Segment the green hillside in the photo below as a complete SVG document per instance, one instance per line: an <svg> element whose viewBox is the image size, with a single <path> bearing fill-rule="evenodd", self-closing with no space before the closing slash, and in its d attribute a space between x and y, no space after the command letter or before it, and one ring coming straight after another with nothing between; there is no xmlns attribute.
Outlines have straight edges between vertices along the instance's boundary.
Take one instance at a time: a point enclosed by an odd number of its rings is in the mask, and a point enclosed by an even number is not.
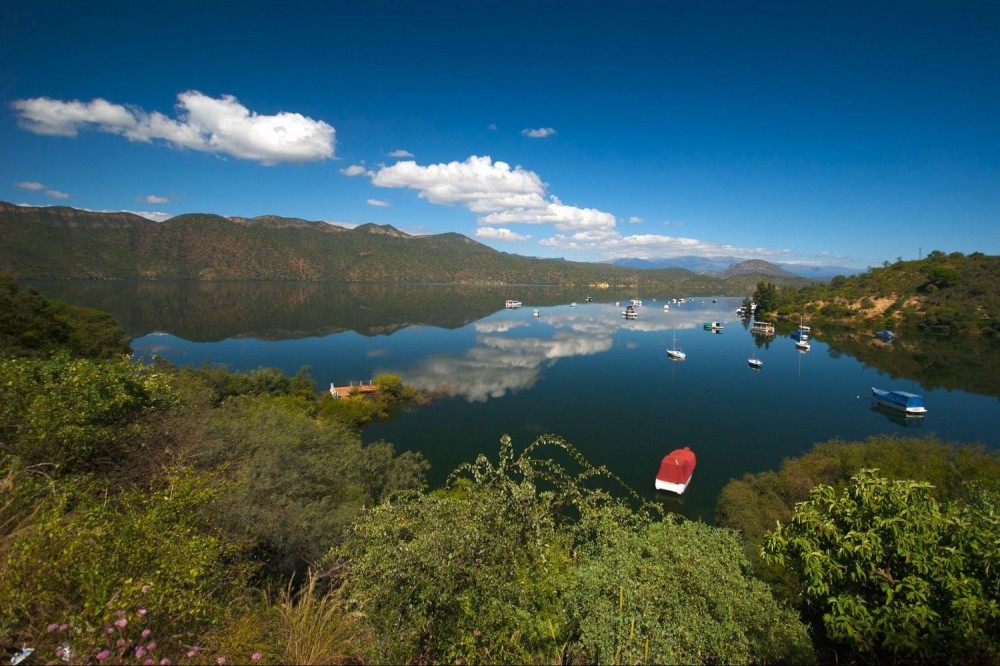
<svg viewBox="0 0 1000 666"><path fill-rule="evenodd" d="M500 252L457 233L413 237L386 225L366 224L350 230L323 223L273 216L254 218L228 218L207 214L186 214L158 223L127 213L95 213L64 207L23 207L0 202L0 269L23 279L134 279L279 280L363 282L432 282L462 284L525 284L635 289L637 293L656 293L670 290L689 295L746 295L759 276L743 274L725 280L680 269L643 270L604 264L532 258ZM772 278L784 285L806 285L805 278Z"/></svg>
<svg viewBox="0 0 1000 666"><path fill-rule="evenodd" d="M771 289L764 283L754 292L760 317L787 321L790 330L803 316L815 335L839 351L850 354L865 363L882 368L896 376L917 379L930 388L941 386L1000 396L1000 257L975 254L933 252L922 260L890 262L853 277L836 276L829 284L800 288ZM881 341L873 333L888 329L896 335L892 342Z"/></svg>

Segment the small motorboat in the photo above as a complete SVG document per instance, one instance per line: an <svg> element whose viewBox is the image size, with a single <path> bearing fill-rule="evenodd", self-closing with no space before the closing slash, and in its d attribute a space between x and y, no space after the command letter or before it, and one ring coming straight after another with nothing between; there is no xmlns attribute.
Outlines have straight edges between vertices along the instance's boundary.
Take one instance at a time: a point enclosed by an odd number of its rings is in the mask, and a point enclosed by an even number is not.
<svg viewBox="0 0 1000 666"><path fill-rule="evenodd" d="M662 459L660 467L655 480L655 489L681 494L685 491L693 475L696 465L696 457L689 447L672 451Z"/></svg>
<svg viewBox="0 0 1000 666"><path fill-rule="evenodd" d="M903 391L888 391L871 387L872 394L875 402L883 406L901 411L907 416L912 416L916 417L925 415L927 411L924 405L923 396Z"/></svg>

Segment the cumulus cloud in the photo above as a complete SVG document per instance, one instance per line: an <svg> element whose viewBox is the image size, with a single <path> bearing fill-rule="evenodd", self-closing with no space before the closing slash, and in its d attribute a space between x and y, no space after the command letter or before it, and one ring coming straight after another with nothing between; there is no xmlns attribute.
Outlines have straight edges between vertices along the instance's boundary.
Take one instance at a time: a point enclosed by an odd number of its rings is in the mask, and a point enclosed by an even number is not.
<svg viewBox="0 0 1000 666"><path fill-rule="evenodd" d="M397 158L411 158L415 156L412 153L406 150L402 149L398 149L389 153L389 156Z"/></svg>
<svg viewBox="0 0 1000 666"><path fill-rule="evenodd" d="M370 173L364 166L360 165L352 165L347 167L340 170L343 174L351 177L361 175L365 175Z"/></svg>
<svg viewBox="0 0 1000 666"><path fill-rule="evenodd" d="M638 216L632 216L627 220L631 224L635 224L642 223L644 219Z"/></svg>
<svg viewBox="0 0 1000 666"><path fill-rule="evenodd" d="M36 191L42 190L46 187L43 183L28 181L15 183L15 186L21 189Z"/></svg>
<svg viewBox="0 0 1000 666"><path fill-rule="evenodd" d="M531 129L523 129L521 133L525 136L532 138L545 138L557 133L555 129L547 127Z"/></svg>
<svg viewBox="0 0 1000 666"><path fill-rule="evenodd" d="M388 207L391 205L388 201L371 198L367 199L367 204L371 206L378 207Z"/></svg>
<svg viewBox="0 0 1000 666"><path fill-rule="evenodd" d="M542 246L560 250L587 251L599 254L606 259L619 257L658 258L691 255L711 257L716 256L747 256L763 258L776 256L777 251L764 248L748 248L727 244L712 243L698 239L651 234L642 234L623 236L614 231L586 230L573 234L561 234L539 241Z"/></svg>
<svg viewBox="0 0 1000 666"><path fill-rule="evenodd" d="M56 199L64 200L70 198L69 194L58 190L50 189L45 191L45 194L50 197Z"/></svg>
<svg viewBox="0 0 1000 666"><path fill-rule="evenodd" d="M56 100L46 97L17 100L11 103L22 128L39 135L72 137L87 129L121 135L131 141L145 142L162 141L171 146L204 152L225 154L270 165L280 162L302 162L330 158L334 155L335 130L331 125L296 113L280 112L274 115L262 115L251 111L230 94L215 99L193 90L178 94L177 118L170 118L158 112L148 112L136 107L115 104L99 98L89 102Z"/></svg>
<svg viewBox="0 0 1000 666"><path fill-rule="evenodd" d="M476 230L475 236L496 241L509 242L513 242L526 241L530 239L532 235L526 235L518 234L506 228L481 227Z"/></svg>
<svg viewBox="0 0 1000 666"><path fill-rule="evenodd" d="M501 161L493 162L489 156L471 156L463 162L442 163L422 166L411 160L399 162L391 166L382 167L371 175L373 184L380 187L399 188L404 187L417 190L420 197L432 203L448 205L459 204L480 215L479 224L492 227L517 223L554 225L559 231L572 231L582 229L614 229L615 216L598 210L565 205L555 196L545 197L545 184L536 173Z"/></svg>
<svg viewBox="0 0 1000 666"><path fill-rule="evenodd" d="M156 195L148 195L139 199L144 203L153 204L162 204L170 202L170 198Z"/></svg>

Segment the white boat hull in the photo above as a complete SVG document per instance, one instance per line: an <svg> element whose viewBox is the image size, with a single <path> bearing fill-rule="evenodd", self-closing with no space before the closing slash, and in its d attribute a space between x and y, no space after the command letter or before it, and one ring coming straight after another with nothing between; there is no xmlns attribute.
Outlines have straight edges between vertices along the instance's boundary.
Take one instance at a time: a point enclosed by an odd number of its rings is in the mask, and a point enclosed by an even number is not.
<svg viewBox="0 0 1000 666"><path fill-rule="evenodd" d="M689 477L687 481L682 484L678 483L673 483L656 479L655 484L655 489L660 490L667 491L679 494L683 494L690 482L691 478Z"/></svg>

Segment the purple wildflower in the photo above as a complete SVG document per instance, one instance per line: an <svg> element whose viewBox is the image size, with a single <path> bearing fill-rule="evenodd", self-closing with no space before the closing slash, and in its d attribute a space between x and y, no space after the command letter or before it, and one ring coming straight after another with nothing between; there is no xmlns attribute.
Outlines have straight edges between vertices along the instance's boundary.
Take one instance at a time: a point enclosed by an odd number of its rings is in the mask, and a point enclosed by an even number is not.
<svg viewBox="0 0 1000 666"><path fill-rule="evenodd" d="M142 638L146 638L150 635L151 631L150 629L146 628L141 632L141 636Z"/></svg>
<svg viewBox="0 0 1000 666"><path fill-rule="evenodd" d="M108 635L112 634L114 632L114 628L112 627L107 627L105 631Z"/></svg>
<svg viewBox="0 0 1000 666"><path fill-rule="evenodd" d="M155 662L152 658L148 658L143 662L143 666L154 666Z"/></svg>
<svg viewBox="0 0 1000 666"><path fill-rule="evenodd" d="M123 617L116 620L115 620L114 624L116 627L123 628L128 625L128 620Z"/></svg>
<svg viewBox="0 0 1000 666"><path fill-rule="evenodd" d="M138 658L142 658L146 653L146 649L142 646L140 644L135 650L135 657Z"/></svg>
<svg viewBox="0 0 1000 666"><path fill-rule="evenodd" d="M221 656L217 658L216 663L220 666L224 666L226 663L226 658L223 656Z"/></svg>
<svg viewBox="0 0 1000 666"><path fill-rule="evenodd" d="M120 648L125 646L127 641L123 638L119 638L116 643L116 646Z"/></svg>
<svg viewBox="0 0 1000 666"><path fill-rule="evenodd" d="M67 631L68 629L68 624L66 623L64 623L59 626L59 630L62 631Z"/></svg>
<svg viewBox="0 0 1000 666"><path fill-rule="evenodd" d="M58 625L54 623L48 625L47 630L49 632L53 632L57 630L58 629Z"/></svg>
<svg viewBox="0 0 1000 666"><path fill-rule="evenodd" d="M255 651L251 656L251 660L257 662L255 661L259 661L262 657L261 653Z"/></svg>
<svg viewBox="0 0 1000 666"><path fill-rule="evenodd" d="M110 652L108 649L104 649L94 656L99 661L107 658L110 656Z"/></svg>
<svg viewBox="0 0 1000 666"><path fill-rule="evenodd" d="M164 658L159 662L161 666L170 666L171 663L169 659L165 658Z"/></svg>
<svg viewBox="0 0 1000 666"><path fill-rule="evenodd" d="M147 609L143 608L139 608L137 612L139 616L141 616L145 617L148 613Z"/></svg>
<svg viewBox="0 0 1000 666"><path fill-rule="evenodd" d="M157 646L158 645L154 642L150 642L146 647L147 651L154 651Z"/></svg>

